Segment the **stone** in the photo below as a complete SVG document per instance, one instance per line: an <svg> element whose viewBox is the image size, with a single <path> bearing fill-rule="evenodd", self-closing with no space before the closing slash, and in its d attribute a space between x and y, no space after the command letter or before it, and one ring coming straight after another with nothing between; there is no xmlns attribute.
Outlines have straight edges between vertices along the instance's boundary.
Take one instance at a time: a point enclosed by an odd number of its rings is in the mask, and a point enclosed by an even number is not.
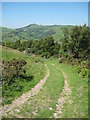
<svg viewBox="0 0 90 120"><path fill-rule="evenodd" d="M51 108L50 106L49 110L53 110L52 106Z"/></svg>
<svg viewBox="0 0 90 120"><path fill-rule="evenodd" d="M16 112L20 112L20 110L16 109L15 110Z"/></svg>
<svg viewBox="0 0 90 120"><path fill-rule="evenodd" d="M57 118L57 114L55 112L54 114L54 118Z"/></svg>

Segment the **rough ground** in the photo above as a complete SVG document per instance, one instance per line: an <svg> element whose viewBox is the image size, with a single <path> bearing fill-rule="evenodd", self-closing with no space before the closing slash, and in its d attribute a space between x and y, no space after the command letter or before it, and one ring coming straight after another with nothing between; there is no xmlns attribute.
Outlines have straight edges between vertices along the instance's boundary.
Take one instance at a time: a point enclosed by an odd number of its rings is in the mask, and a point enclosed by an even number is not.
<svg viewBox="0 0 90 120"><path fill-rule="evenodd" d="M16 107L20 106L26 102L29 98L34 96L39 93L43 86L49 76L50 72L46 64L45 63L45 68L46 66L47 70L45 77L37 84L35 84L37 85L28 92L24 94L20 97L12 102L12 104L4 106L3 109L3 115L4 117L7 113L11 113L13 109L18 108Z"/></svg>
<svg viewBox="0 0 90 120"><path fill-rule="evenodd" d="M56 106L56 112L53 114L54 118L62 118L62 112L63 106L66 100L67 101L68 100L71 104L72 100L69 99L69 97L72 91L71 90L69 87L67 79L67 75L63 72L62 73L64 77L64 87L62 93L60 94L60 98L59 98L57 103Z"/></svg>

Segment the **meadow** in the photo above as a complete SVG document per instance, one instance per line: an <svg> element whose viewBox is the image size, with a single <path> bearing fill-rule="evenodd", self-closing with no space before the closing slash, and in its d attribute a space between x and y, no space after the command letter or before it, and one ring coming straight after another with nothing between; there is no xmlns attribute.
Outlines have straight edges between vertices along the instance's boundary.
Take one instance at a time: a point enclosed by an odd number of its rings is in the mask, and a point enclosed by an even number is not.
<svg viewBox="0 0 90 120"><path fill-rule="evenodd" d="M7 118L20 118L18 117L27 118L53 118L54 116L55 111L56 113L57 102L63 89L64 85L64 77L62 73L63 70L67 75L68 77L68 82L69 86L72 91L72 92L69 98L63 103L62 114L62 118L87 118L88 116L88 78L87 76L83 78L82 79L82 75L77 72L77 67L71 65L66 63L59 63L59 60L52 57L48 59L42 58L38 56L31 56L13 49L3 47L2 51L3 55L2 58L5 60L11 60L13 57L21 59L22 58L26 60L27 62L26 68L28 68L27 70L27 74L30 75L34 75L34 78L30 81L23 80L19 79L18 80L23 87L23 90L21 91L17 91L13 90L11 91L8 89L9 90L4 92L9 92L7 96L2 96L4 97L3 102L4 100L4 104L11 104L11 102L19 97L24 93L24 94L30 90L32 88L44 77L46 73L46 69L44 64L48 64L47 65L50 71L50 74L45 83L43 87L38 94L29 98L22 106L18 106L12 110L14 114L12 114L9 112L7 112L5 116L2 117ZM71 103L68 101L71 100ZM15 111L18 110L19 112ZM3 88L2 91L4 91Z"/></svg>
<svg viewBox="0 0 90 120"><path fill-rule="evenodd" d="M3 118L88 118L88 78L89 76L88 71L90 66L88 63L89 54L90 50L89 41L90 37L89 35L90 31L86 25L82 25L84 26L73 26L70 31L70 29L65 27L60 30L64 29L63 30L63 36L60 42L56 42L59 40L54 40L53 36L44 35L48 38L44 38L37 40L23 40L22 37L19 38L13 41L9 41L5 40L1 43L0 43L3 47L2 48L2 54L0 54L0 57L2 57L2 87L3 109ZM34 27L37 25L31 25L27 27L26 27L28 31L30 27ZM51 33L55 35L53 31L49 31L49 33ZM39 30L35 29L34 29L36 33ZM17 31L13 31L16 35ZM43 32L41 28L38 29L42 31ZM20 32L22 32L23 27L21 30ZM15 37L14 33L13 36ZM1 50L1 45L0 48Z"/></svg>

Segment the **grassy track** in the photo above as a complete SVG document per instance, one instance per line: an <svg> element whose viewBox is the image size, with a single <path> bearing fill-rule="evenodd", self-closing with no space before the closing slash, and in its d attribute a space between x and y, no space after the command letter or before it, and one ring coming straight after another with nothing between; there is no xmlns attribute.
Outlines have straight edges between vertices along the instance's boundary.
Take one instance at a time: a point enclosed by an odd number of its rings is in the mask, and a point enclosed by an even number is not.
<svg viewBox="0 0 90 120"><path fill-rule="evenodd" d="M61 71L62 70L67 74L68 78L68 82L72 89L71 100L73 102L69 103L67 100L66 103L64 105L62 117L65 118L73 118L71 117L76 118L87 118L88 116L88 77L84 78L82 78L80 74L77 73L76 68L70 65L66 64L61 64L60 67Z"/></svg>
<svg viewBox="0 0 90 120"><path fill-rule="evenodd" d="M64 78L61 72L62 71L64 71L68 77L68 83L72 91L72 92L70 96L70 101L66 101L62 110L62 118L87 118L88 116L88 78L82 78L82 76L81 75L77 73L77 71L75 67L64 63L65 64L59 64L58 60L51 58L52 59L44 60L43 60L47 65L50 71L50 75L47 80L42 89L37 95L32 97L22 106L17 108L19 111L18 113L14 108L14 114L11 114L7 113L7 117L11 117L13 118L17 117L30 118L48 118L53 117L53 113L55 112L56 108L56 104L60 96L60 94L62 91L64 84ZM24 54L17 51L11 51L11 49L8 49L6 54L6 51L3 47L3 59L7 60L7 59L9 60L13 58L13 56L16 58L21 58L26 60L27 62L27 66L26 66L28 69L27 73L28 75L33 74L34 76L34 80L31 81L27 83L28 82L22 82L24 88L22 92L18 92L12 91L13 96L14 95L13 99L14 98L16 94L17 97L24 93L30 89L43 78L46 72L46 70L44 64L40 62L41 63L38 63L34 62L38 59L42 59L41 58L29 56Z"/></svg>
<svg viewBox="0 0 90 120"><path fill-rule="evenodd" d="M46 62L50 70L50 76L47 81L44 87L47 89L42 91L41 90L41 95L43 95L45 93L47 97L45 98L49 98L52 102L49 103L48 101L48 106L45 108L41 110L39 110L39 112L37 116L35 117L41 118L39 117L46 118L53 117L53 114L51 113L55 112L56 106L57 101L60 95L60 94L62 91L64 84L64 79L62 74L59 68L59 64L58 61L54 60L47 60ZM48 110L51 108L53 108L53 110Z"/></svg>
<svg viewBox="0 0 90 120"><path fill-rule="evenodd" d="M56 107L56 103L59 97L60 93L61 92L64 85L64 79L58 65L59 65L58 61L51 60L47 60L46 63L50 71L50 75L47 80L43 87L43 88L38 95L35 96L30 98L20 109L20 107L16 109L19 109L20 112L18 114L15 109L14 112L16 114L12 115L8 114L9 118L10 116L13 117L20 117L20 116L28 118L32 117L33 118L46 118L53 117L53 112L55 111ZM49 109L51 108L52 110ZM36 110L36 114L35 112Z"/></svg>

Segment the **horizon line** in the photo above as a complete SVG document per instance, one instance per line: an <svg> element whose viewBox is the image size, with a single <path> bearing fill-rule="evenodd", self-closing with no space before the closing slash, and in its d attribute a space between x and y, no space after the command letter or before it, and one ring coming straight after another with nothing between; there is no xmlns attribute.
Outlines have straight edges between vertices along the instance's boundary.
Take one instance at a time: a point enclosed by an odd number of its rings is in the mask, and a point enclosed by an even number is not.
<svg viewBox="0 0 90 120"><path fill-rule="evenodd" d="M83 26L85 24L88 26L87 23L80 24L40 24L36 23L32 23L30 24L18 27L11 27L0 25L0 27L2 27L10 29L17 29L29 26L30 25L34 25L47 26L60 26L58 25L67 26Z"/></svg>

